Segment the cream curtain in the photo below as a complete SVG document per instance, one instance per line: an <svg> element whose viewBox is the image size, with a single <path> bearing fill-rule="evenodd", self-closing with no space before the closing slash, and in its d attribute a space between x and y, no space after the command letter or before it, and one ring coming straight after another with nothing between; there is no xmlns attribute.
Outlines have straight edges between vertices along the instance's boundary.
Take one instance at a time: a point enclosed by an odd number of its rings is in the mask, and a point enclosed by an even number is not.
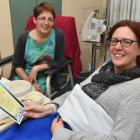
<svg viewBox="0 0 140 140"><path fill-rule="evenodd" d="M107 10L108 8L107 15L107 19L108 27L110 27L117 22L124 19L129 19L137 21L140 21L140 0L108 0L107 5Z"/></svg>

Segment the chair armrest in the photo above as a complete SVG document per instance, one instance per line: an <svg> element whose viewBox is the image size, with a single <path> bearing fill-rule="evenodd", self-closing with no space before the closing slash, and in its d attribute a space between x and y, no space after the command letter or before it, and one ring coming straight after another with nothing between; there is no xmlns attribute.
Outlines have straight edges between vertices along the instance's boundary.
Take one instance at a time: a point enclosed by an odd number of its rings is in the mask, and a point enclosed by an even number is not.
<svg viewBox="0 0 140 140"><path fill-rule="evenodd" d="M12 61L12 56L14 55L10 55L10 56L4 58L0 60L0 66L4 65Z"/></svg>
<svg viewBox="0 0 140 140"><path fill-rule="evenodd" d="M69 58L64 58L61 63L61 65L59 65L59 67L45 70L46 75L47 74L51 74L50 75L54 74L65 67L66 66L70 64L72 60Z"/></svg>

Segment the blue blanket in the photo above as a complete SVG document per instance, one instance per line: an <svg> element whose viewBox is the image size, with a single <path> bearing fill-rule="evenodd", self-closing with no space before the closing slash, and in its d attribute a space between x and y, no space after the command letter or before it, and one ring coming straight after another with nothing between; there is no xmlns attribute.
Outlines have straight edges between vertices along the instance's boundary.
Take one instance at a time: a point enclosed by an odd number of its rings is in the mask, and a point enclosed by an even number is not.
<svg viewBox="0 0 140 140"><path fill-rule="evenodd" d="M0 140L51 140L51 130L50 130L53 119L58 115L58 113L54 113L46 117L38 119L29 119L25 121L22 122L21 125L15 124L8 129L0 133ZM65 126L68 127L70 126Z"/></svg>

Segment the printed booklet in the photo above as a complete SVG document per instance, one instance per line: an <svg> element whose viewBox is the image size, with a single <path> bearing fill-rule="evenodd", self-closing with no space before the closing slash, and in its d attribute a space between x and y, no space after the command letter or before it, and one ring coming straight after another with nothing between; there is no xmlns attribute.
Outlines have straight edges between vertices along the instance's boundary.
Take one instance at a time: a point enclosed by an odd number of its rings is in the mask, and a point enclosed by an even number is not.
<svg viewBox="0 0 140 140"><path fill-rule="evenodd" d="M10 93L12 92L7 89L9 88L6 88L1 82L0 85L0 109L7 113L13 120L19 124L20 124L23 118L23 107L24 105L18 100L20 99L16 99L18 98L12 94L14 93Z"/></svg>

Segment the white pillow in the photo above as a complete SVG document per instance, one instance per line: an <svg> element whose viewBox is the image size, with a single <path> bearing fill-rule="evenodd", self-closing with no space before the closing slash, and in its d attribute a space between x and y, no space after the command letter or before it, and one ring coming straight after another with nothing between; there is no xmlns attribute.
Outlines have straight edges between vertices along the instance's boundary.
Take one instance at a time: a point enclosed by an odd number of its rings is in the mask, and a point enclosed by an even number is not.
<svg viewBox="0 0 140 140"><path fill-rule="evenodd" d="M113 124L113 120L112 119L105 111L101 106L94 101L82 91L80 86L77 84L73 89L71 93L67 98L62 106L58 109L58 113L59 113L63 120L69 124L73 130L80 131L84 131L93 132L98 134L102 134L109 135Z"/></svg>

